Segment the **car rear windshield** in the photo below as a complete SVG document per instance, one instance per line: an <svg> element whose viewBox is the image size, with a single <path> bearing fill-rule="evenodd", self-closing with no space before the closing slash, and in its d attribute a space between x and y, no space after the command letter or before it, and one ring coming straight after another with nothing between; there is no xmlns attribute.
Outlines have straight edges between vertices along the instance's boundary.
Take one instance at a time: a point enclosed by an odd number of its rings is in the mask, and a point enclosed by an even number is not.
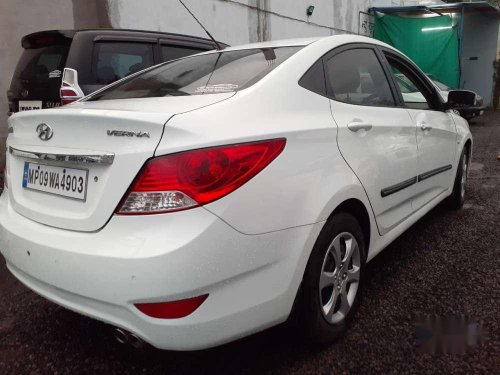
<svg viewBox="0 0 500 375"><path fill-rule="evenodd" d="M65 64L69 48L69 44L56 44L33 48L25 49L19 60L14 73L14 78L32 81L43 81L56 78L60 78Z"/></svg>
<svg viewBox="0 0 500 375"><path fill-rule="evenodd" d="M166 63L110 87L92 96L87 100L101 100L174 96L199 95L214 93L233 92L249 87L266 75L301 48L302 47L280 47L274 48L249 49L212 53L192 56Z"/></svg>

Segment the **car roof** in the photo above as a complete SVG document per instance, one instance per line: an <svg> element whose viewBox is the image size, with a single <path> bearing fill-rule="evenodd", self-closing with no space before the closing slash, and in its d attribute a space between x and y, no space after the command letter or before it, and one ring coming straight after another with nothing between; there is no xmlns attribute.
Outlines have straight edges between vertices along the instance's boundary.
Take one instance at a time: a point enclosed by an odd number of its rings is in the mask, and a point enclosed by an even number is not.
<svg viewBox="0 0 500 375"><path fill-rule="evenodd" d="M281 47L306 46L313 43L321 41L327 41L332 44L339 44L337 45L352 43L366 43L378 45L393 49L394 47L375 39L363 36L350 34L346 35L320 36L316 37L300 38L277 40L231 46L224 49L226 51L245 49L262 48L274 48Z"/></svg>
<svg viewBox="0 0 500 375"><path fill-rule="evenodd" d="M322 38L320 37L313 37L311 38L304 38L286 39L270 41L261 42L245 44L241 45L226 47L228 48L223 49L227 51L234 50L246 49L261 48L271 48L282 47L289 46L287 47L300 46L304 46L314 42Z"/></svg>

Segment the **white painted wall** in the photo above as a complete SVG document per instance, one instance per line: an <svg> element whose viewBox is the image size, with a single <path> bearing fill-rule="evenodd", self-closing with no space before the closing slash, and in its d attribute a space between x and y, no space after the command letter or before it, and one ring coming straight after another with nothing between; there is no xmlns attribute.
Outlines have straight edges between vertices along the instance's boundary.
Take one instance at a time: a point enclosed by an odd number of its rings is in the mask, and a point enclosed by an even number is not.
<svg viewBox="0 0 500 375"><path fill-rule="evenodd" d="M499 28L499 22L497 18L484 16L479 13L474 13L470 14L466 14L464 21L464 35L462 59L462 68L461 87L475 91L484 97L484 101L485 105L490 105L492 100L493 86L493 80L492 78L494 73L493 62L496 58ZM471 56L478 59L470 60Z"/></svg>
<svg viewBox="0 0 500 375"><path fill-rule="evenodd" d="M217 40L233 45L264 40L336 34L347 32L358 33L358 25L359 11L366 11L373 6L382 6L401 5L404 0L212 0L183 0L186 4ZM111 25L116 28L128 28L182 33L206 37L203 31L177 0L108 0ZM306 10L309 5L316 6L312 17L307 17Z"/></svg>

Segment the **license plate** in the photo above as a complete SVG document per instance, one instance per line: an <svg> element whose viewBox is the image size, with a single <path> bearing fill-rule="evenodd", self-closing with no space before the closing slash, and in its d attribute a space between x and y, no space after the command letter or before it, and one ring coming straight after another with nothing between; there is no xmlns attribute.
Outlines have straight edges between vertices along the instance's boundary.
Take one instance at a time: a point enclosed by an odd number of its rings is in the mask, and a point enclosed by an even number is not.
<svg viewBox="0 0 500 375"><path fill-rule="evenodd" d="M22 187L26 189L34 190L65 197L85 201L86 199L88 175L88 170L78 169L47 165L29 162L25 162L23 176Z"/></svg>
<svg viewBox="0 0 500 375"><path fill-rule="evenodd" d="M31 110L42 109L42 101L34 100L30 101L19 101L19 111L24 111Z"/></svg>

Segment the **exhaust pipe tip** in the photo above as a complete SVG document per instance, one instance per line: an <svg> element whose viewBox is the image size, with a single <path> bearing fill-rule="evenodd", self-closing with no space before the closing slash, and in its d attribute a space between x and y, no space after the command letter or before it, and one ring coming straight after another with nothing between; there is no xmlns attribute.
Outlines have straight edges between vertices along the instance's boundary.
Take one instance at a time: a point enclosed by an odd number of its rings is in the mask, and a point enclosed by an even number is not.
<svg viewBox="0 0 500 375"><path fill-rule="evenodd" d="M135 334L127 331L123 329L116 327L113 330L113 335L117 342L121 344L127 344L137 349L143 348L145 345L145 341Z"/></svg>
<svg viewBox="0 0 500 375"><path fill-rule="evenodd" d="M129 341L129 334L124 330L120 328L115 328L113 331L113 335L117 342L118 342L121 344L127 344Z"/></svg>
<svg viewBox="0 0 500 375"><path fill-rule="evenodd" d="M143 348L145 346L145 342L139 337L136 335L132 333L130 333L129 336L129 344L133 347L137 349Z"/></svg>

